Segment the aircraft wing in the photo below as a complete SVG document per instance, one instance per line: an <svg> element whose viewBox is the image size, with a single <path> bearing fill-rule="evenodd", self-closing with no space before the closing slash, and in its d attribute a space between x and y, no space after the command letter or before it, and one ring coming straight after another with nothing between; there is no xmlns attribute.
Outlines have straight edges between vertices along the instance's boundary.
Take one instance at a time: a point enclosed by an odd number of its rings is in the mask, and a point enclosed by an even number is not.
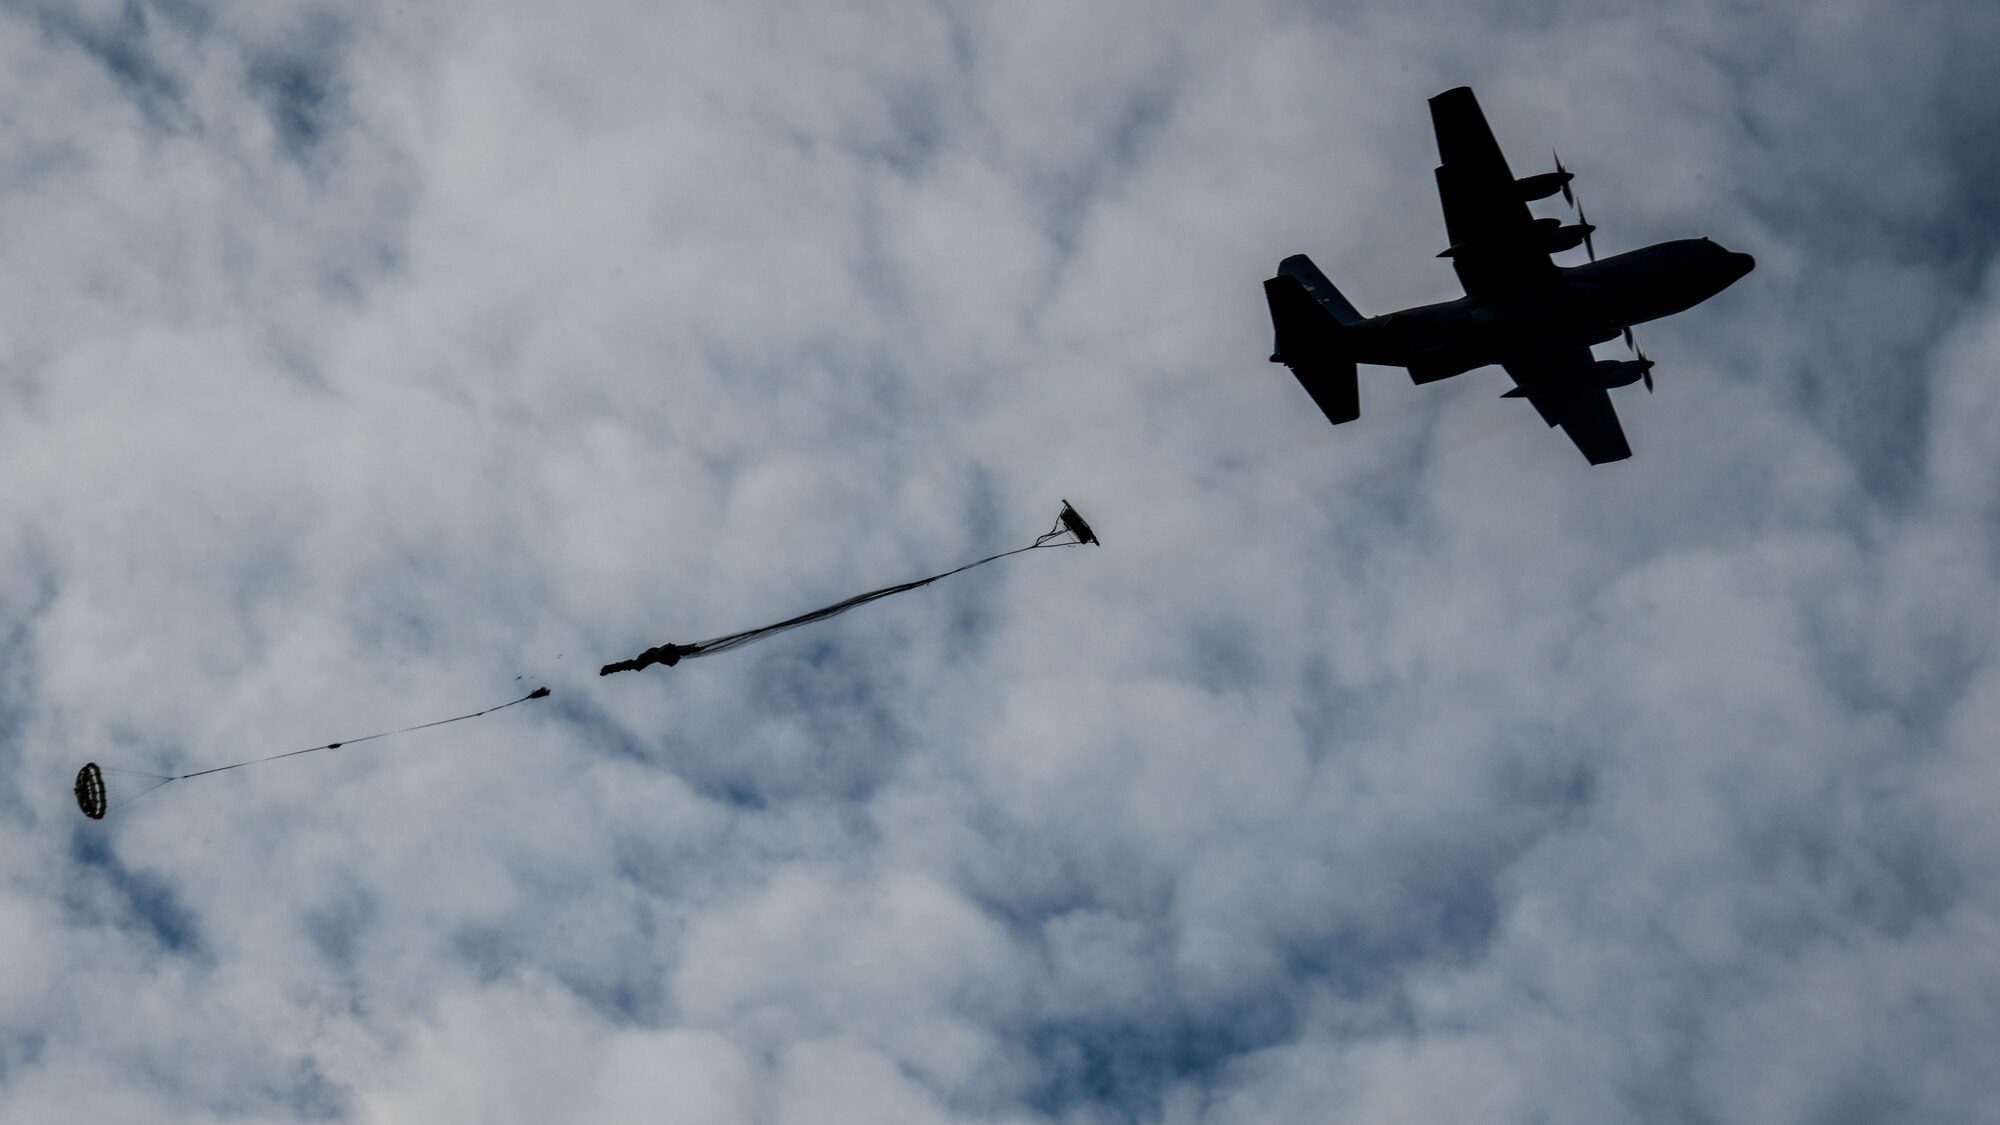
<svg viewBox="0 0 2000 1125"><path fill-rule="evenodd" d="M1585 382L1594 360L1587 348L1575 348L1502 365L1519 386L1508 397L1527 397L1550 427L1560 426L1592 465L1628 459L1632 453L1606 389Z"/></svg>
<svg viewBox="0 0 2000 1125"><path fill-rule="evenodd" d="M1450 244L1448 254L1467 294L1477 296L1503 295L1552 280L1555 269L1536 230L1535 222L1470 87L1458 87L1428 99L1441 160L1436 176Z"/></svg>

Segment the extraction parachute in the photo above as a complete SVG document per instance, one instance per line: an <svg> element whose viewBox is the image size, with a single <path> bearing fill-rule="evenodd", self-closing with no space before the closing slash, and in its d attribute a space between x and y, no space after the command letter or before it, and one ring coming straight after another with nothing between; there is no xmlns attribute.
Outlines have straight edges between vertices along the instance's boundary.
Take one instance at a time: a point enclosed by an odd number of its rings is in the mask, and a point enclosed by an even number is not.
<svg viewBox="0 0 2000 1125"><path fill-rule="evenodd" d="M604 665L599 672L602 677L616 672L641 670L655 664L674 666L684 659L729 651L800 626L820 621L890 595L913 590L1005 557L1048 547L1066 547L1100 543L1089 525L1066 499L1053 527L1028 545L999 553L932 576L867 592L775 624L687 644L670 643L645 650L634 658Z"/></svg>
<svg viewBox="0 0 2000 1125"><path fill-rule="evenodd" d="M1049 547L1096 545L1100 542L1091 527L1066 499L1053 526L1030 544L983 558L935 575L865 593L775 624L687 644L671 643L647 650L635 658L602 666L600 675L643 669L654 664L676 665L682 659L728 651L812 622L822 620L885 597L929 585L940 580L1010 556ZM113 810L167 784L288 757L292 757L472 719L552 694L548 687L538 687L525 696L472 713L178 775L165 775L102 766L88 761L75 776L74 793L81 812L90 819L100 820Z"/></svg>
<svg viewBox="0 0 2000 1125"><path fill-rule="evenodd" d="M77 774L74 790L81 811L90 819L101 819L109 812L175 779L171 776L100 766L94 762L87 762Z"/></svg>
<svg viewBox="0 0 2000 1125"><path fill-rule="evenodd" d="M77 774L74 790L80 810L90 819L103 819L107 813L171 782L195 778L232 769L388 737L475 718L552 694L547 687L538 687L527 695L477 712L329 743L232 764L173 776L100 766L88 761Z"/></svg>

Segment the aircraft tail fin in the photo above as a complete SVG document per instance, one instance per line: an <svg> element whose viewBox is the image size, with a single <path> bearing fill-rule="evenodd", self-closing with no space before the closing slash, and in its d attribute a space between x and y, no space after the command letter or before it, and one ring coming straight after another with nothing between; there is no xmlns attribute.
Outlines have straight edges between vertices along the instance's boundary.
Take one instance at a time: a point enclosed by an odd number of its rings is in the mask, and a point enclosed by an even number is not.
<svg viewBox="0 0 2000 1125"><path fill-rule="evenodd" d="M1276 336L1276 349L1270 360L1286 364L1331 423L1338 424L1359 418L1357 365L1340 340L1344 323L1322 297L1316 297L1296 274L1282 274L1264 282ZM1299 255L1285 263L1301 262L1317 276L1309 260ZM1333 296L1355 319L1350 324L1360 319L1336 292Z"/></svg>

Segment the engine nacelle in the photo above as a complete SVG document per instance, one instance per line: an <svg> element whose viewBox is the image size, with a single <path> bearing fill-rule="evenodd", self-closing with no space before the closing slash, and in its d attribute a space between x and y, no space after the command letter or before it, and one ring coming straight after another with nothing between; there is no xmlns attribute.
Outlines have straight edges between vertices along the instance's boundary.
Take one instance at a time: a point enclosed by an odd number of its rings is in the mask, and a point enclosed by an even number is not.
<svg viewBox="0 0 2000 1125"><path fill-rule="evenodd" d="M1589 379L1592 384L1608 389L1626 386L1639 381L1653 365L1649 360L1632 360L1626 361L1607 360L1594 362Z"/></svg>
<svg viewBox="0 0 2000 1125"><path fill-rule="evenodd" d="M1567 225L1559 225L1547 230L1544 235L1544 246L1548 253L1559 253L1576 248L1584 243L1586 239L1595 229L1594 225L1583 223Z"/></svg>
<svg viewBox="0 0 2000 1125"><path fill-rule="evenodd" d="M1567 171L1557 171L1528 176L1517 179L1514 184L1519 200L1528 201L1539 200L1553 195L1562 190L1573 178L1573 174Z"/></svg>
<svg viewBox="0 0 2000 1125"><path fill-rule="evenodd" d="M1589 237L1597 228L1586 221L1564 226L1558 218L1544 218L1533 219L1531 239L1538 240L1544 252L1553 254L1562 252L1586 244ZM1469 246L1478 246L1482 244L1475 242L1467 244L1454 244L1436 255L1441 258L1454 258L1465 252Z"/></svg>

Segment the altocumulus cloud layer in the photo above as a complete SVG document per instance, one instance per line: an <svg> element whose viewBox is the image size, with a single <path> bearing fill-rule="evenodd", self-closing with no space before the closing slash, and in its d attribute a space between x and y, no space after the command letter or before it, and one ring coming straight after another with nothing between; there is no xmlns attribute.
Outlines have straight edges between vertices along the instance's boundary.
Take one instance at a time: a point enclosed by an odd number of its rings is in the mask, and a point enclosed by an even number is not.
<svg viewBox="0 0 2000 1125"><path fill-rule="evenodd" d="M2000 1032L2000 657L1994 645L2000 434L1990 4L1817 5L697 5L11 4L0 30L0 1119L30 1121L1994 1121ZM1267 353L1259 281L1283 253L1309 250L1366 312L1449 296L1423 97L1469 81L1521 171L1560 146L1611 251L1701 233L1758 255L1760 270L1706 308L1644 330L1661 393L1620 398L1637 459L1594 472L1483 372L1427 389L1372 371L1360 424L1329 430ZM725 632L1027 540L1066 495L1094 519L1105 548L1021 558L718 661L598 682L595 664L660 640ZM180 772L510 699L517 675L547 678L555 698L474 724L174 786L99 825L76 816L66 785L83 759Z"/></svg>

